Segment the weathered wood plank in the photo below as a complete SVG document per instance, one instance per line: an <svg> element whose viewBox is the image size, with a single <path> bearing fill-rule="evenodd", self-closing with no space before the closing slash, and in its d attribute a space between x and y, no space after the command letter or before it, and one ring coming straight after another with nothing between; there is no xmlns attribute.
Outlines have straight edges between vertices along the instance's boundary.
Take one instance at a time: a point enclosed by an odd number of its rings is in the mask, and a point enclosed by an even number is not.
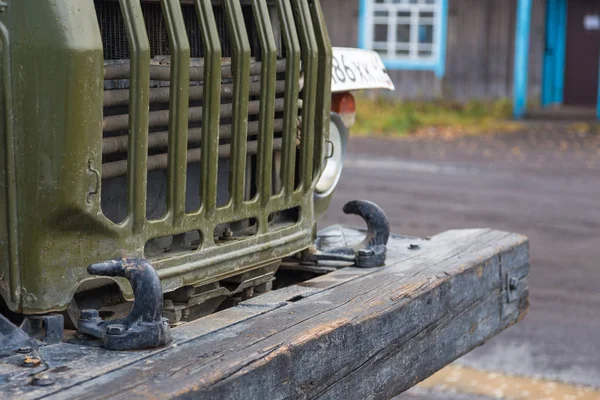
<svg viewBox="0 0 600 400"><path fill-rule="evenodd" d="M155 352L105 374L74 385L64 382L63 390L55 393L57 398L103 398L160 397L249 399L254 398L363 398L386 399L410 387L523 317L527 309L528 248L526 239L518 235L488 230L448 231L427 241L419 241L420 250L412 251L407 248L412 239L393 239L390 244L388 266L371 270L342 269L333 274L334 286L326 287L327 275L318 284L308 283L299 301L295 287L293 302L287 296L254 301L238 307L242 309L267 309L267 311L192 339L196 330L204 330L211 319L203 319L184 326L186 340L166 350ZM514 301L508 302L507 274L516 279Z"/></svg>

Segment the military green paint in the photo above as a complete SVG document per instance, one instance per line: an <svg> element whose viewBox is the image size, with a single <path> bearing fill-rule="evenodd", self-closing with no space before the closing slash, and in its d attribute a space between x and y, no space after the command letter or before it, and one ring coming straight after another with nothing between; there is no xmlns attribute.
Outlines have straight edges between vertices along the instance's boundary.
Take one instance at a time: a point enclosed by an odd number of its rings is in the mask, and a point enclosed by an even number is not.
<svg viewBox="0 0 600 400"><path fill-rule="evenodd" d="M148 157L148 122L150 75L150 46L145 27L140 0L121 0L120 5L129 43L131 71L130 83L128 166L127 182L128 190L128 215L125 224L130 225L134 233L138 233L142 231L146 222L147 165Z"/></svg>
<svg viewBox="0 0 600 400"><path fill-rule="evenodd" d="M10 46L3 46L3 50L10 51L10 55L4 54L2 72L11 71L10 82L12 101L12 109L3 112L5 118L11 119L14 138L7 151L15 160L14 171L9 166L5 171L15 183L16 190L10 196L18 200L17 226L11 227L12 232L18 225L18 248L27 250L16 253L21 279L21 299L4 297L12 310L32 310L53 308L57 305L56 298L70 296L76 283L87 278L85 259L90 259L116 245L115 237L93 206L94 198L88 205L88 193L94 191L97 185L96 176L87 166L98 169L101 158L101 136L85 137L86 132L101 132L102 114L102 47L92 2L86 5L76 0L55 1L11 1L5 12L0 13L0 23L8 29ZM74 260L80 258L82 267L72 268ZM10 132L4 131L5 139L9 140ZM99 245L100 237L105 241Z"/></svg>
<svg viewBox="0 0 600 400"><path fill-rule="evenodd" d="M327 93L331 92L332 72L332 48L323 13L319 0L312 0L310 6L319 53L318 76L318 82L317 87L322 88L323 92ZM316 110L318 114L315 120L315 143L316 143L314 160L315 166L315 179L320 176L325 165L322 161L324 157L325 141L329 139L330 120L331 110L331 96L317 96Z"/></svg>
<svg viewBox="0 0 600 400"><path fill-rule="evenodd" d="M299 37L302 48L304 78L302 122L301 137L301 160L302 178L301 185L304 192L310 192L313 180L313 162L315 133L314 132L314 124L316 113L316 98L318 77L317 74L318 52L317 44L309 8L306 0L292 0L292 4L294 8L296 21L299 32Z"/></svg>
<svg viewBox="0 0 600 400"><path fill-rule="evenodd" d="M217 193L218 159L220 111L221 71L221 47L212 7L211 0L195 0L203 44L205 49L204 90L204 97L205 101L202 128L202 155L201 186L202 206L207 216L212 216L216 207Z"/></svg>
<svg viewBox="0 0 600 400"><path fill-rule="evenodd" d="M229 33L232 44L232 70L234 78L234 88L232 122L232 130L230 172L229 188L230 198L230 204L235 212L240 208L244 199L247 141L248 107L250 67L250 46L240 2L236 0L224 0L224 6Z"/></svg>
<svg viewBox="0 0 600 400"><path fill-rule="evenodd" d="M324 92L331 92L332 50L331 44L319 0L312 0L310 5L312 17L315 28L319 50L318 87L323 89ZM316 180L320 176L325 165L322 161L324 156L326 140L329 140L329 135L331 115L331 96L319 96L317 99L317 110L322 112L315 121L316 146L314 159L316 164L315 173ZM327 198L315 200L315 217L318 219L329 207L333 194Z"/></svg>
<svg viewBox="0 0 600 400"><path fill-rule="evenodd" d="M294 19L292 8L289 0L276 0L277 8L284 42L287 52L286 76L284 102L285 102L284 113L283 147L281 161L281 170L282 192L288 200L291 197L294 190L294 185L296 158L296 140L298 129L298 111L297 102L299 95L299 87L293 82L298 82L300 78L301 49Z"/></svg>
<svg viewBox="0 0 600 400"><path fill-rule="evenodd" d="M259 200L262 206L266 205L271 196L272 190L273 137L275 110L275 100L277 49L269 14L269 10L265 0L254 0L252 8L254 13L261 50L262 69L261 74L261 108L259 116L258 161L258 192ZM260 233L267 232L267 225L263 223L259 228Z"/></svg>
<svg viewBox="0 0 600 400"><path fill-rule="evenodd" d="M161 0L161 5L163 12L163 17L167 28L171 53L171 79L170 92L168 156L167 209L170 214L173 227L179 225L185 213L186 191L187 158L188 136L188 120L190 73L190 49L180 4L169 0Z"/></svg>
<svg viewBox="0 0 600 400"><path fill-rule="evenodd" d="M179 49L173 53L172 82L169 136L169 211L162 220L147 221L145 208L149 88L149 61L148 40L138 0L120 0L131 48L132 81L130 86L128 216L122 224L114 224L101 212L98 174L102 167L103 83L104 64L100 32L93 3L76 0L12 0L0 17L2 84L0 130L7 151L1 156L4 211L6 231L0 231L0 251L4 258L0 271L0 293L13 311L29 314L66 309L79 283L95 278L87 274L87 265L118 257L144 257L144 245L150 239L199 230L204 240L197 251L174 254L151 260L159 274L164 291L172 291L184 285L207 283L243 272L302 250L313 242L314 205L311 190L292 191L273 196L263 205L258 199L219 209L215 208L220 98L221 49L210 0L196 0L206 53L204 94L205 104L202 144L202 207L194 213L180 213L184 174L177 167L183 164L186 127L183 120L189 64L182 22L176 6L165 0L163 4L171 46ZM293 162L297 129L297 105L300 52L311 55L307 65L316 71L319 60L312 25L298 26L306 40L298 41L294 21L310 21L307 0L295 0L296 10L292 9L288 0L277 0L285 41L291 43L286 74L294 79L286 83L286 111L287 162ZM240 121L234 131L243 142L234 149L235 157L245 158L245 141L247 118L249 52L238 1L226 0L231 27L237 34L237 54L233 70L236 87L234 97ZM262 231L254 237L217 246L213 239L215 225L255 217L265 228L269 214L294 207L301 208L301 220L296 224L277 231ZM316 105L316 74L307 74L308 92L303 99L305 105ZM124 279L116 279L126 297L132 296L130 285ZM293 167L286 170L293 184ZM263 9L265 4L255 3L256 11ZM330 93L319 92L320 96L329 97Z"/></svg>
<svg viewBox="0 0 600 400"><path fill-rule="evenodd" d="M21 279L18 264L19 245L18 240L18 223L15 172L15 159L13 151L14 144L12 107L13 109L10 63L10 47L8 31L4 24L0 24L1 57L2 63L0 95L2 101L4 136L4 159L2 163L5 167L5 172L2 177L2 188L5 201L2 217L3 226L7 229L2 232L1 241L6 244L7 250L2 260L1 275L2 284L0 290L4 296L10 299L11 303L19 304L21 296ZM8 285L4 284L8 278Z"/></svg>

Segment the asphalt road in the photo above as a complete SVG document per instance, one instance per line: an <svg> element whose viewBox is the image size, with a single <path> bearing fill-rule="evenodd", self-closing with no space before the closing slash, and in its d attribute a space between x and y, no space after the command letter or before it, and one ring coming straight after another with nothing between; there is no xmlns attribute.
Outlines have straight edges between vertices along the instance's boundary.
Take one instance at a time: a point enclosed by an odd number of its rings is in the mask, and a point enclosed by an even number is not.
<svg viewBox="0 0 600 400"><path fill-rule="evenodd" d="M532 123L524 132L444 140L437 136L396 140L352 138L346 167L330 208L320 226L336 223L362 224L356 217L342 215L341 208L345 202L354 199L369 199L379 204L387 213L394 231L407 235L426 236L450 229L487 227L526 234L531 243L530 311L526 319L460 360L460 364L484 371L493 371L578 385L600 387L600 135L568 123ZM460 395L423 393L418 390L409 397L428 398L467 398Z"/></svg>

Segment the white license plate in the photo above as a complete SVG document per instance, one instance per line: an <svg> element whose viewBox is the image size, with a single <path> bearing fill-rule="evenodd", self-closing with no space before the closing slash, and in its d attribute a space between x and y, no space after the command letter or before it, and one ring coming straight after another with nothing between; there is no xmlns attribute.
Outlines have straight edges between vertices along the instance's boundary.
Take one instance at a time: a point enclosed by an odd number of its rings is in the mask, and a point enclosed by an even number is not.
<svg viewBox="0 0 600 400"><path fill-rule="evenodd" d="M342 92L366 89L383 89L394 91L395 89L394 85L379 54L373 51L367 50L348 48L333 48L332 88L332 92Z"/></svg>

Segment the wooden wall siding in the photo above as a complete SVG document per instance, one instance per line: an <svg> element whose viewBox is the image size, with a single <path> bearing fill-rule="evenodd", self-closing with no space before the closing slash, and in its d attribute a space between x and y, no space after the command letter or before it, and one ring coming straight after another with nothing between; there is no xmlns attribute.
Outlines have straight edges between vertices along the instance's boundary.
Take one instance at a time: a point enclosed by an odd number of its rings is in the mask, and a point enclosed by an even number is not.
<svg viewBox="0 0 600 400"><path fill-rule="evenodd" d="M406 99L443 97L456 100L508 98L512 97L516 10L517 0L449 0L448 31L448 46L446 64L446 75L442 83L437 80L433 72L397 70L389 72L397 87L396 96ZM356 47L358 35L358 14L359 0L324 0L322 3L333 45L343 47ZM545 37L545 12L546 0L533 0L528 98L537 102L541 94L543 56Z"/></svg>

